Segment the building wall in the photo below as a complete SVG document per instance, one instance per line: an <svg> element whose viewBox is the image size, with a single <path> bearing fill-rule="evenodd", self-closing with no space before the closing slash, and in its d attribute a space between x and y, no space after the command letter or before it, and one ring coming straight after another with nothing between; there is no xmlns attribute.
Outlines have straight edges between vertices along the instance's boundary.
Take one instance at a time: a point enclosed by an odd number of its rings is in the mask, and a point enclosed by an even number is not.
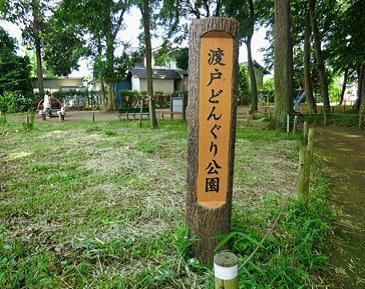
<svg viewBox="0 0 365 289"><path fill-rule="evenodd" d="M181 79L180 80L176 80L176 91L180 92L181 91L187 91L188 89L188 77L189 76L180 74Z"/></svg>
<svg viewBox="0 0 365 289"><path fill-rule="evenodd" d="M85 88L83 84L83 79L81 78L44 78L43 84L44 86L45 91L52 92L60 90L65 91L74 89L79 90L84 90ZM39 91L38 83L38 80L33 78L32 83L34 93Z"/></svg>
<svg viewBox="0 0 365 289"><path fill-rule="evenodd" d="M159 91L170 94L174 92L174 80L167 79L161 80L163 79L153 79L153 90L155 91ZM140 79L140 85L139 90L144 91L142 90L147 90L147 79ZM133 86L133 81L132 83L132 88Z"/></svg>
<svg viewBox="0 0 365 289"><path fill-rule="evenodd" d="M130 89L135 90L139 91L140 89L140 79L136 77L132 77L131 80L131 84L132 88Z"/></svg>

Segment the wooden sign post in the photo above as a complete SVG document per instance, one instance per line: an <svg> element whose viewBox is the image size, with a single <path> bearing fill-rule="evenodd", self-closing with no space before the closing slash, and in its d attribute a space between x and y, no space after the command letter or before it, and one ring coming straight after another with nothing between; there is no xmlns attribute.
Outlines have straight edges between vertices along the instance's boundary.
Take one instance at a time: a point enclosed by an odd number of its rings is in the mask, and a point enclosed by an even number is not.
<svg viewBox="0 0 365 289"><path fill-rule="evenodd" d="M214 251L217 241L217 237L228 233L230 228L232 193L236 113L236 78L238 67L239 23L232 19L220 17L212 17L193 21L191 26L190 35L189 60L189 82L187 115L189 136L188 137L188 175L187 179L188 187L186 208L187 220L190 236L198 237L198 242L193 245L192 253L204 263L213 263Z"/></svg>

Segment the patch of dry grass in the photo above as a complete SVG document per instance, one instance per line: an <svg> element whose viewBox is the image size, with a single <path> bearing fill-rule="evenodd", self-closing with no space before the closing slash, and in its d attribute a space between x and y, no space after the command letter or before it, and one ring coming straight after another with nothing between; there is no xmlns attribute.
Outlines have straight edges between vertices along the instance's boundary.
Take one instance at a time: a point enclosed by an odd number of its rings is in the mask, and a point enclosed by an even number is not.
<svg viewBox="0 0 365 289"><path fill-rule="evenodd" d="M14 248L14 242L21 242L31 256L46 256L45 267L48 282L57 288L203 288L212 281L206 279L203 266L198 270L193 263L185 260L179 251L182 235L179 231L185 221L184 210L186 172L186 145L185 124L178 122L163 122L159 130L137 129L134 122L107 122L94 124L43 124L34 132L25 134L12 132L0 140L1 157L0 236L2 243ZM270 132L259 131L252 129L240 130L237 138L234 195L234 209L237 213L244 208L260 208L266 195L270 193L283 194L292 189L296 173L296 161L289 157L297 148L297 141L285 139ZM3 268L11 277L20 267L7 265ZM249 137L258 134L272 134L264 139ZM15 284L13 279L4 280L0 278L0 284ZM37 281L28 275L28 286L32 287Z"/></svg>

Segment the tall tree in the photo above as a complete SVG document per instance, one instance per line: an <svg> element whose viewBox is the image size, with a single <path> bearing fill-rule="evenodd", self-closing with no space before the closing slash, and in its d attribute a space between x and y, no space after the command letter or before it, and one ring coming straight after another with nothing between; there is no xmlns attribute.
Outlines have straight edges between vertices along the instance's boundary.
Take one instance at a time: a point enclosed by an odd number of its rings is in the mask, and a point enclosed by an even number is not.
<svg viewBox="0 0 365 289"><path fill-rule="evenodd" d="M153 80L152 75L153 77L152 64L152 52L151 41L150 24L151 18L150 9L150 5L149 0L143 0L143 3L139 3L138 6L141 12L144 30L145 53L146 57L146 63L147 85L147 91L149 103L149 112L151 124L151 128L157 128L158 125L153 98Z"/></svg>
<svg viewBox="0 0 365 289"><path fill-rule="evenodd" d="M349 75L349 67L345 68L343 79L342 87L340 97L339 104L341 105L343 103L344 99L344 97L346 89L348 79Z"/></svg>
<svg viewBox="0 0 365 289"><path fill-rule="evenodd" d="M316 102L313 95L313 86L311 72L311 64L310 66L311 60L311 32L310 17L308 9L306 9L305 17L305 21L304 44L304 77L305 89L308 106L309 111L312 113L317 112L317 109Z"/></svg>
<svg viewBox="0 0 365 289"><path fill-rule="evenodd" d="M45 28L46 24L45 18L46 12L50 7L49 1L35 0L8 0L3 3L3 9L0 10L4 19L18 24L23 31L23 39L29 44L35 47L36 54L37 72L39 92L42 97L44 94L43 77L42 60L42 32Z"/></svg>
<svg viewBox="0 0 365 289"><path fill-rule="evenodd" d="M36 54L37 68L37 75L39 91L40 96L43 97L44 93L43 75L42 62L41 40L40 34L41 24L40 4L39 0L32 0L31 7L32 7L33 25L33 36Z"/></svg>
<svg viewBox="0 0 365 289"><path fill-rule="evenodd" d="M250 113L256 112L258 109L258 98L257 85L254 64L252 56L252 46L251 44L257 18L255 10L254 2L253 0L241 1L239 5L236 0L224 0L223 3L225 12L228 16L233 17L240 22L240 29L241 39L245 44L247 48L247 55L249 71L250 78L251 98L251 106Z"/></svg>
<svg viewBox="0 0 365 289"><path fill-rule="evenodd" d="M74 69L78 69L79 65L78 63L80 58L89 54L89 50L86 46L85 40L79 35L76 27L70 25L61 18L55 15L49 20L49 24L44 36L44 59L47 69L53 72L53 74L61 76L68 76Z"/></svg>
<svg viewBox="0 0 365 289"><path fill-rule="evenodd" d="M314 50L318 68L320 81L321 93L323 100L324 111L329 112L330 110L330 104L328 90L328 79L323 52L321 48L322 40L321 42L321 37L319 29L317 22L316 5L316 0L308 0L309 6L309 11L311 27L313 34Z"/></svg>
<svg viewBox="0 0 365 289"><path fill-rule="evenodd" d="M33 92L30 77L30 64L28 56L22 57L16 55L16 44L15 39L11 38L5 30L0 27L0 104L1 102L0 112L5 113L9 112L24 111L30 109L34 109L33 97ZM3 117L2 120L6 120Z"/></svg>
<svg viewBox="0 0 365 289"><path fill-rule="evenodd" d="M161 18L168 22L170 25L170 31L169 36L171 37L173 33L179 31L180 21L183 19L189 19L187 20L198 19L213 16L220 16L222 12L222 7L224 0L206 0L202 1L180 0L164 0L161 12Z"/></svg>
<svg viewBox="0 0 365 289"><path fill-rule="evenodd" d="M362 89L361 76L361 67L365 60L365 29L358 29L365 26L365 6L363 0L354 0L352 1L336 1L337 6L336 13L336 17L335 21L332 21L332 32L329 38L329 57L330 63L335 70L340 72L344 72L348 71L348 78L352 79L354 74L357 74L358 92L358 99L355 105L355 111L359 111L360 103L360 93Z"/></svg>
<svg viewBox="0 0 365 289"><path fill-rule="evenodd" d="M202 1L180 0L163 0L159 15L160 26L165 28L167 32L165 36L165 41L171 40L175 43L179 44L188 37L188 24L185 22L197 19L214 16L216 17L222 15L223 8L223 4L224 0L206 0Z"/></svg>
<svg viewBox="0 0 365 289"><path fill-rule="evenodd" d="M359 116L360 114L359 121L359 126L362 130L364 126L365 110L365 62L364 62L361 67L362 75L361 83L359 87L362 89L360 89L359 102Z"/></svg>
<svg viewBox="0 0 365 289"><path fill-rule="evenodd" d="M285 123L286 115L292 113L293 85L293 56L291 36L290 5L290 0L275 0L275 17L274 26L275 48L274 76L275 78L275 114L270 126L276 128L283 127Z"/></svg>
<svg viewBox="0 0 365 289"><path fill-rule="evenodd" d="M103 98L103 107L104 111L110 111L116 109L116 104L113 85L120 75L115 73L116 64L115 49L117 35L120 31L123 23L124 16L131 4L131 0L117 0L119 1L109 0L102 1L94 0L63 0L57 12L58 16L63 18L68 25L79 28L79 35L90 35L87 41L90 45L90 49L94 52L95 58L94 73L102 82L106 92Z"/></svg>
<svg viewBox="0 0 365 289"><path fill-rule="evenodd" d="M32 100L33 95L31 83L30 78L30 65L28 57L22 57L16 55L16 44L15 39L11 38L8 34L4 29L0 27L0 95L2 95L6 92L13 92L19 96L23 96L27 99Z"/></svg>

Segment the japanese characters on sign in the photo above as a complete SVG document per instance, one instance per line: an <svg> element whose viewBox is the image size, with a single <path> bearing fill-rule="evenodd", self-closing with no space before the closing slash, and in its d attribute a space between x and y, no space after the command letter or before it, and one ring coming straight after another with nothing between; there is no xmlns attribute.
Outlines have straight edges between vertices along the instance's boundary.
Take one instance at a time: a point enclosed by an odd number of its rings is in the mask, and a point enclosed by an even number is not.
<svg viewBox="0 0 365 289"><path fill-rule="evenodd" d="M233 63L233 39L230 34L223 32L208 32L201 38L200 51L199 109L199 134L198 157L197 196L198 203L202 206L210 208L216 208L221 206L226 202L227 196L229 163L228 162L230 154L230 144L232 112L232 85Z"/></svg>

